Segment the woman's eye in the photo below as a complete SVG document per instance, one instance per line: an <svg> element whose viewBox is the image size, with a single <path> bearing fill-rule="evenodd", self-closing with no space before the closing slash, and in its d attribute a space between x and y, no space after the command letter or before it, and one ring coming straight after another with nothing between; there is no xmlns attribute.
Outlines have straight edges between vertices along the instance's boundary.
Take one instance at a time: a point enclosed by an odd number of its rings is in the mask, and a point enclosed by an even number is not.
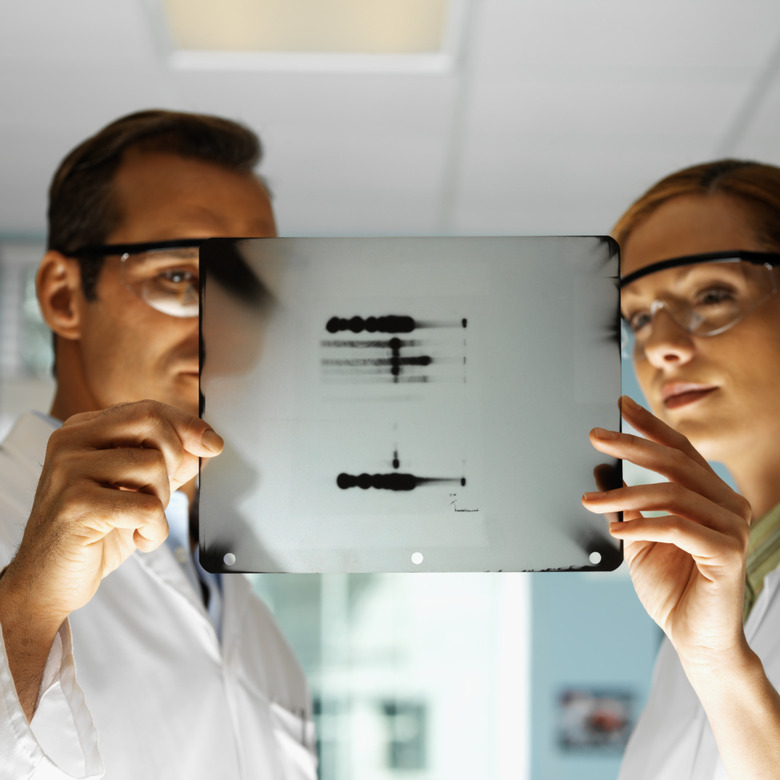
<svg viewBox="0 0 780 780"><path fill-rule="evenodd" d="M694 300L694 306L711 306L733 301L735 297L733 291L722 288L709 288L698 293Z"/></svg>
<svg viewBox="0 0 780 780"><path fill-rule="evenodd" d="M635 335L643 328L650 324L652 317L651 313L648 311L640 311L629 316L627 319L629 326Z"/></svg>

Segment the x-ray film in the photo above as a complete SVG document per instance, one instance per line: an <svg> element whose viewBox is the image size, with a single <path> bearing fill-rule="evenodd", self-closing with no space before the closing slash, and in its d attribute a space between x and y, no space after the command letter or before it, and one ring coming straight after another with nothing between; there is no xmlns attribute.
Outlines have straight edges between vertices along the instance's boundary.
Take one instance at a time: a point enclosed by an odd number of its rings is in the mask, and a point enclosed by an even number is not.
<svg viewBox="0 0 780 780"><path fill-rule="evenodd" d="M619 428L620 358L617 244L604 237L432 237L428 238L308 238L209 240L201 249L201 414L226 441L224 453L204 465L200 479L199 529L202 562L210 570L254 572L354 572L612 570L621 562L621 547L607 533L607 520L582 508L582 492L621 484L620 464L597 453L588 442L591 427Z"/></svg>

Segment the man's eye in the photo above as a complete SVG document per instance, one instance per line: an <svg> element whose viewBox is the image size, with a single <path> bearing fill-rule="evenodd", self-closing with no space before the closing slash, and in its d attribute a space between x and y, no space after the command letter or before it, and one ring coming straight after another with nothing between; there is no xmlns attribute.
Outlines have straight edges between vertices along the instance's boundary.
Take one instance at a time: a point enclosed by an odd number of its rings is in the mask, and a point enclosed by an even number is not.
<svg viewBox="0 0 780 780"><path fill-rule="evenodd" d="M172 269L158 274L157 279L159 283L173 286L190 285L196 285L198 281L197 276L192 272L181 269Z"/></svg>

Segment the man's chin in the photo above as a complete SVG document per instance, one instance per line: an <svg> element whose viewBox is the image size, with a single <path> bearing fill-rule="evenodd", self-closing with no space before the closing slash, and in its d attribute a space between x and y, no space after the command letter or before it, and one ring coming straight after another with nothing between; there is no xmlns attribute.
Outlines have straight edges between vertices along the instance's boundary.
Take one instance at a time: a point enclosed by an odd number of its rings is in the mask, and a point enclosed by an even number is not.
<svg viewBox="0 0 780 780"><path fill-rule="evenodd" d="M158 399L197 417L199 413L199 378L197 374L185 373L177 374L173 387L167 397Z"/></svg>

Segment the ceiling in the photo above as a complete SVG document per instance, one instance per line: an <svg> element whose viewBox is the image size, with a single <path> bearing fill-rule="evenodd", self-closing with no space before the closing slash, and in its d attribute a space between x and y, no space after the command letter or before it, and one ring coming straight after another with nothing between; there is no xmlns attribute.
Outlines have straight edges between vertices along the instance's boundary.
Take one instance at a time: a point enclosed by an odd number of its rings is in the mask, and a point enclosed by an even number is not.
<svg viewBox="0 0 780 780"><path fill-rule="evenodd" d="M462 0L451 57L426 62L291 56L254 62L202 64L172 60L154 0L2 0L0 18L0 239L40 238L44 231L45 191L54 166L73 145L118 115L153 106L218 113L244 121L261 134L267 151L262 169L274 189L280 233L287 235L604 233L627 203L660 175L684 165L728 154L780 162L780 2L768 0Z"/></svg>

